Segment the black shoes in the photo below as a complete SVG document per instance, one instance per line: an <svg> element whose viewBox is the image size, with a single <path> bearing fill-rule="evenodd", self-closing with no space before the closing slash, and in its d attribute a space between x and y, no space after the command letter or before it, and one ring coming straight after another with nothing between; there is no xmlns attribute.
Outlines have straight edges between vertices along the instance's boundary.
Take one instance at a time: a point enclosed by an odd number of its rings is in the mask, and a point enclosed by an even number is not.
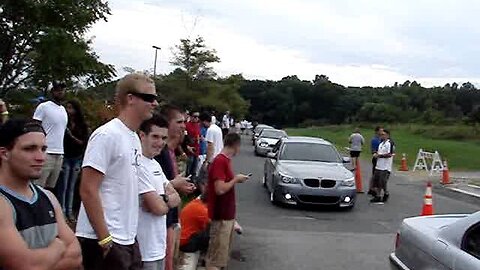
<svg viewBox="0 0 480 270"><path fill-rule="evenodd" d="M383 197L383 202L387 202L389 197L389 193L385 193Z"/></svg>

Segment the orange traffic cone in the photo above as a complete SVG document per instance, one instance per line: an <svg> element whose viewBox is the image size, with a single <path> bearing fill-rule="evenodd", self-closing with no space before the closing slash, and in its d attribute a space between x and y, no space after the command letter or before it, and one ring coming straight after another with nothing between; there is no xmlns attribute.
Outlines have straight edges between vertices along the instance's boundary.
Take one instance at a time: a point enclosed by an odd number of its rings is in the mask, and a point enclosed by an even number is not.
<svg viewBox="0 0 480 270"><path fill-rule="evenodd" d="M356 189L357 193L363 193L362 178L361 173L360 162L358 159L357 162L355 170L355 179Z"/></svg>
<svg viewBox="0 0 480 270"><path fill-rule="evenodd" d="M401 164L400 171L408 171L408 167L407 162L406 155L407 154L403 153L402 160L401 159Z"/></svg>
<svg viewBox="0 0 480 270"><path fill-rule="evenodd" d="M445 159L444 164L444 165L442 173L442 184L447 185L445 184L450 184L449 170L448 169L447 161Z"/></svg>
<svg viewBox="0 0 480 270"><path fill-rule="evenodd" d="M426 190L424 198L424 202L422 211L421 215L424 216L429 215L433 215L433 208L432 189L432 183L429 181L428 181Z"/></svg>

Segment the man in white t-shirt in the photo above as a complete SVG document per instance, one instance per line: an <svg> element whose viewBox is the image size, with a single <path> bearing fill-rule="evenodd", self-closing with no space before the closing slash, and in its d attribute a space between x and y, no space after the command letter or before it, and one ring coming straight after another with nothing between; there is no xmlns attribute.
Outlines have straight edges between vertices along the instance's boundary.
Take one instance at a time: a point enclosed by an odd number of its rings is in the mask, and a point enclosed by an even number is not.
<svg viewBox="0 0 480 270"><path fill-rule="evenodd" d="M229 130L231 126L230 112L228 110L222 118L221 128L223 136L226 136L229 132ZM214 124L216 123L211 123Z"/></svg>
<svg viewBox="0 0 480 270"><path fill-rule="evenodd" d="M381 133L381 137L382 141L379 146L378 151L374 155L375 158L377 158L377 163L375 169L373 180L373 186L376 196L370 202L377 203L383 203L387 201L389 197L389 193L387 189L387 183L390 175L392 171L393 159L395 148L394 144L390 138L390 132L385 129ZM383 196L380 196L382 193L383 190Z"/></svg>
<svg viewBox="0 0 480 270"><path fill-rule="evenodd" d="M205 139L207 142L207 152L206 159L205 163L207 164L211 163L216 156L222 151L223 147L223 137L222 130L216 124L211 122L211 117L206 113L201 113L200 120L204 126L208 128Z"/></svg>
<svg viewBox="0 0 480 270"><path fill-rule="evenodd" d="M61 104L64 99L65 93L65 85L61 83L54 83L51 92L51 100L45 102L38 105L32 118L40 122L46 133L47 153L47 158L42 170L41 178L35 181L36 184L49 189L53 189L55 186L61 170L63 162L64 146L63 144L65 131L67 126L68 118L66 110Z"/></svg>
<svg viewBox="0 0 480 270"><path fill-rule="evenodd" d="M141 161L141 143L136 132L143 121L152 117L154 109L158 106L156 90L153 80L142 74L135 73L127 75L118 81L116 88L116 98L119 108L119 115L93 132L88 143L84 158L80 191L82 201L76 231L82 248L84 270L98 269L133 270L141 269L141 255L136 238L137 234L139 201L138 190L138 176L137 171Z"/></svg>
<svg viewBox="0 0 480 270"><path fill-rule="evenodd" d="M163 270L167 244L167 236L166 215L170 209L179 205L181 201L178 194L165 175L160 164L153 158L159 154L165 145L165 141L168 137L168 121L160 116L155 116L148 120L144 121L140 127L140 136L143 153L138 171L139 175L139 194L141 203L139 212L139 216L137 240L139 242L143 265L143 269L148 270Z"/></svg>

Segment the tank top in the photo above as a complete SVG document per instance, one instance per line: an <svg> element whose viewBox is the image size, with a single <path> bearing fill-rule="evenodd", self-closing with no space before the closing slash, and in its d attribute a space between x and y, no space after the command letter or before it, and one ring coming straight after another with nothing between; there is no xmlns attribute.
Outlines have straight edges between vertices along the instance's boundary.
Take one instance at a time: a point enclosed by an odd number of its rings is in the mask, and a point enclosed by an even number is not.
<svg viewBox="0 0 480 270"><path fill-rule="evenodd" d="M13 212L13 219L16 227L22 237L30 249L46 248L57 236L58 232L54 208L50 199L43 189L31 183L30 187L33 192L33 198L29 199L11 190L4 186L0 186L0 195L11 205Z"/></svg>

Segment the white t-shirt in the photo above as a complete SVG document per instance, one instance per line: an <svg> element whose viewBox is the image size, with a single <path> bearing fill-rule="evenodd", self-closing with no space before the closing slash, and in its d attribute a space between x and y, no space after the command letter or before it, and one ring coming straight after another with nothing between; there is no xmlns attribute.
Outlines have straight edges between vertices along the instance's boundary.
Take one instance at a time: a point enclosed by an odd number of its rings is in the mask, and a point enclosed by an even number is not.
<svg viewBox="0 0 480 270"><path fill-rule="evenodd" d="M147 262L160 260L165 257L166 243L166 234L167 230L166 225L166 215L160 216L152 215L151 213L145 212L140 206L137 239L139 244L142 257L142 260ZM142 155L141 160L141 164L138 170L139 178L139 195L149 192L155 191L158 194L165 194L165 190L164 188L169 182L164 174L160 165L156 160L147 158Z"/></svg>
<svg viewBox="0 0 480 270"><path fill-rule="evenodd" d="M379 170L387 170L390 172L392 171L393 161L393 157L389 157L391 158L378 158L377 161L376 169ZM389 154L389 153L393 154L394 152L394 147L389 139L385 141L381 142L378 149L377 154L382 155Z"/></svg>
<svg viewBox="0 0 480 270"><path fill-rule="evenodd" d="M90 167L104 174L104 178L100 186L99 192L102 203L106 223L114 242L123 245L130 245L134 243L137 233L139 201L138 194L138 181L137 168L141 162L140 158L142 153L140 141L137 133L131 130L119 119L115 118L94 131L89 140L85 154L82 167ZM76 231L76 236L92 239L98 239L87 216L83 203L82 203L79 214ZM88 185L88 179L83 179L86 183Z"/></svg>
<svg viewBox="0 0 480 270"><path fill-rule="evenodd" d="M67 125L68 119L67 113L64 107L55 103L51 101L47 101L38 105L34 113L33 118L34 119L42 122L42 126L46 133L47 153L52 154L64 154L64 136Z"/></svg>
<svg viewBox="0 0 480 270"><path fill-rule="evenodd" d="M230 119L228 115L224 115L222 121L222 128L227 129L225 128L230 128Z"/></svg>
<svg viewBox="0 0 480 270"><path fill-rule="evenodd" d="M211 124L211 125L207 130L206 137L205 137L207 142L213 143L214 147L213 155L211 158L213 159L209 161L211 161L222 151L223 147L223 137L222 130L217 125L213 124Z"/></svg>

